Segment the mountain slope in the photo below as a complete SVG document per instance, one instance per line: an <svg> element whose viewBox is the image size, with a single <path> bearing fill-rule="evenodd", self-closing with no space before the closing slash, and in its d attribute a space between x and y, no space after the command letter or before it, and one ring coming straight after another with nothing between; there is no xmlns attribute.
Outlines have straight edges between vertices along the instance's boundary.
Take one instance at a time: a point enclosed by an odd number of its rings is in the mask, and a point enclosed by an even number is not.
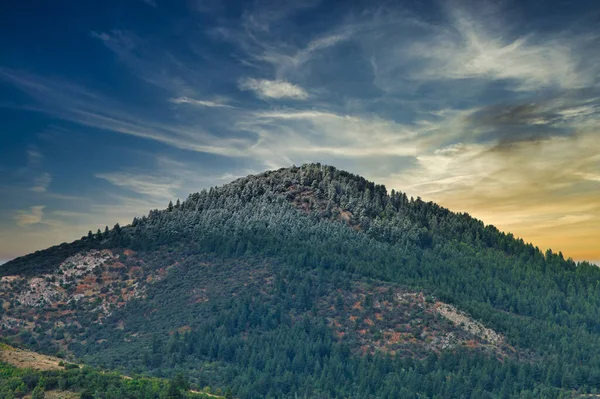
<svg viewBox="0 0 600 399"><path fill-rule="evenodd" d="M577 264L551 252L544 253L465 214L455 214L432 203L415 200L333 167L311 164L242 178L224 186L190 195L185 201L135 220L131 225L96 234L12 261L0 268L3 334L20 343L48 350L63 350L89 362L159 375L172 375L175 369L187 369L195 382L232 387L239 397L414 397L416 391L429 397L469 396L475 397L532 395L550 397L600 389L599 270L588 263Z"/></svg>

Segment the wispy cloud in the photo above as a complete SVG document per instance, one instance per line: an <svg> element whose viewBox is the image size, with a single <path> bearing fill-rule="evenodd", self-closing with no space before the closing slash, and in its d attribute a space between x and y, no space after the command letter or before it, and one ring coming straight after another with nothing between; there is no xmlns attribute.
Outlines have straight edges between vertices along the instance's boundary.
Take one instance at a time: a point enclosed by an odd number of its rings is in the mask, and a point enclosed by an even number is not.
<svg viewBox="0 0 600 399"><path fill-rule="evenodd" d="M15 216L15 220L17 224L22 227L27 227L36 224L41 223L43 219L45 206L41 205L39 206L34 206L27 210L19 210Z"/></svg>
<svg viewBox="0 0 600 399"><path fill-rule="evenodd" d="M181 181L174 181L169 178L157 178L157 176L119 172L114 173L99 173L94 176L105 180L114 185L143 195L149 197L162 199L175 197L175 190L181 186Z"/></svg>
<svg viewBox="0 0 600 399"><path fill-rule="evenodd" d="M35 178L34 183L35 184L31 187L31 191L38 193L41 193L46 192L48 187L52 181L52 177L51 174L47 173L43 173L43 174Z"/></svg>
<svg viewBox="0 0 600 399"><path fill-rule="evenodd" d="M33 148L29 148L27 151L27 155L28 163L30 166L34 166L38 165L42 161L44 157L42 153L39 151Z"/></svg>
<svg viewBox="0 0 600 399"><path fill-rule="evenodd" d="M341 24L335 19L327 31L289 40L274 33L275 28L278 32L287 28L289 23L288 18L317 6L321 0L292 2L288 1L275 2L269 1L257 1L244 12L240 21L229 24L224 24L211 29L213 36L234 44L245 54L239 58L242 64L270 73L274 73L276 80L290 80L294 76L302 75L304 67L308 66L327 50L339 44L352 39L357 32L355 25L347 24Z"/></svg>
<svg viewBox="0 0 600 399"><path fill-rule="evenodd" d="M80 218L85 217L90 215L88 213L60 210L55 210L51 212L54 216L70 218Z"/></svg>
<svg viewBox="0 0 600 399"><path fill-rule="evenodd" d="M600 174L588 173L579 173L579 177L580 175L583 179L596 182L600 182Z"/></svg>
<svg viewBox="0 0 600 399"><path fill-rule="evenodd" d="M561 37L540 39L532 36L519 37L511 41L505 42L496 35L491 35L476 21L465 13L456 12L454 25L455 31L436 35L431 42L419 43L410 46L409 50L411 55L427 60L426 67L413 75L420 79L452 79L479 78L499 80L512 80L516 83L515 88L519 90L534 90L543 87L554 86L566 88L576 88L583 87L591 83L591 77L581 73L578 69L578 61L572 41Z"/></svg>
<svg viewBox="0 0 600 399"><path fill-rule="evenodd" d="M178 125L155 120L152 116L136 116L134 112L125 112L126 107L100 95L77 86L33 76L2 70L0 74L39 101L38 110L56 117L92 127L165 143L177 148L234 157L245 157L265 160L266 166L282 165L305 160L307 154L333 155L346 157L382 154L392 154L403 155L415 152L415 143L406 141L407 137L416 135L410 128L382 118L342 115L324 111L251 112L241 110L231 116L232 126L237 131L251 133L250 135L235 137L220 136L207 133L195 125ZM266 92L272 96L277 96L304 93L284 84L283 95L280 86L275 85L274 92ZM296 159L294 154L306 154Z"/></svg>
<svg viewBox="0 0 600 399"><path fill-rule="evenodd" d="M104 173L96 173L95 177L106 181L113 185L123 189L127 192L137 194L132 200L147 200L164 205L170 200L186 196L191 192L195 192L207 187L226 183L238 177L259 172L254 170L232 170L222 174L204 173L197 164L179 161L165 156L155 156L154 165L146 170L122 170ZM137 210L140 214L146 213L148 209L140 206ZM125 201L125 197L120 195L119 200Z"/></svg>
<svg viewBox="0 0 600 399"><path fill-rule="evenodd" d="M387 18L378 23L389 35L385 46L376 46L379 29L369 32L360 39L366 51L373 54L372 61L376 68L376 82L383 90L400 89L408 81L422 83L471 79L484 82L505 81L516 91L536 91L549 88L571 89L589 87L597 82L598 67L593 64L598 62L598 52L590 50L598 44L599 35L574 33L567 29L560 32L538 34L534 32L515 34L506 18L501 11L476 12L451 1L452 7L447 7L449 24L439 26L410 18L400 17L420 35L407 35L405 30L387 24ZM403 77L399 82L392 81L397 76ZM590 57L596 61L590 63Z"/></svg>
<svg viewBox="0 0 600 399"><path fill-rule="evenodd" d="M343 28L343 32L327 34L316 38L312 40L304 47L294 51L275 45L265 45L261 53L253 55L255 59L269 63L273 66L278 77L283 77L296 72L306 64L318 56L319 51L330 48L340 43L351 39L354 33L351 27Z"/></svg>
<svg viewBox="0 0 600 399"><path fill-rule="evenodd" d="M149 43L131 32L116 29L109 32L90 32L91 37L99 40L123 62L138 77L144 81L177 96L193 96L196 92L194 78L197 74L167 51L162 52L156 50L156 43Z"/></svg>
<svg viewBox="0 0 600 399"><path fill-rule="evenodd" d="M308 110L297 111L273 111L259 112L248 115L246 119L237 124L238 128L251 131L259 135L260 139L255 149L258 153L270 150L290 163L316 159L333 160L333 157L358 158L384 156L415 156L419 142L418 134L406 126L376 117L364 117L338 114L331 112Z"/></svg>
<svg viewBox="0 0 600 399"><path fill-rule="evenodd" d="M211 108L235 108L223 101L199 100L187 97L180 97L178 98L173 98L168 101L175 104L187 104Z"/></svg>
<svg viewBox="0 0 600 399"><path fill-rule="evenodd" d="M250 90L255 92L257 96L261 98L280 99L288 98L298 100L306 100L309 96L307 92L302 87L283 80L267 80L263 79L261 80L249 78L240 81L239 86L241 90Z"/></svg>
<svg viewBox="0 0 600 399"><path fill-rule="evenodd" d="M37 105L26 109L45 113L54 117L74 122L91 127L134 136L167 144L177 148L200 152L231 156L239 156L244 155L244 148L252 144L239 138L231 139L211 134L205 131L196 125L180 125L175 122L167 123L158 119L146 112L141 115L136 115L137 110L125 111L126 106L82 87L62 81L56 81L29 74L0 69L0 77L7 80L38 101Z"/></svg>
<svg viewBox="0 0 600 399"><path fill-rule="evenodd" d="M241 20L241 24L247 31L255 33L258 32L270 32L272 25L284 20L289 17L302 11L307 10L319 4L322 0L305 0L301 1L289 0L274 1L268 0L261 0L254 2L251 8L247 9L242 16Z"/></svg>

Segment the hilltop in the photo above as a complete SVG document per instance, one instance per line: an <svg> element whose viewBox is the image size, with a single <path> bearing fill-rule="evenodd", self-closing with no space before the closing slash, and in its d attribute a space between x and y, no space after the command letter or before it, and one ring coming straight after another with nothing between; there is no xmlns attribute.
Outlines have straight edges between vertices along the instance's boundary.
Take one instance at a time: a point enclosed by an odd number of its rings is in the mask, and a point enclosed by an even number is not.
<svg viewBox="0 0 600 399"><path fill-rule="evenodd" d="M195 384L229 387L240 398L279 397L415 397L417 393L426 397L555 397L600 390L600 271L589 263L576 263L553 251L541 252L538 248L473 218L406 195L329 166L310 164L245 177L223 186L192 194L187 199L133 220L131 224L89 234L78 241L40 251L0 266L1 334L17 344L119 370L169 377L184 370Z"/></svg>

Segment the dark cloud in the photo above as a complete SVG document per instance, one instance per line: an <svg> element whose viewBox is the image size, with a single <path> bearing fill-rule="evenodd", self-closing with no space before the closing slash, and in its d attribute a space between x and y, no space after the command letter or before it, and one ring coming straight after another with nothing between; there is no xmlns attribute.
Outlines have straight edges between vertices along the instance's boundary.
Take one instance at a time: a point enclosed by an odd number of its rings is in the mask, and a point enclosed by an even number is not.
<svg viewBox="0 0 600 399"><path fill-rule="evenodd" d="M600 95L590 90L577 90L534 101L515 103L503 103L482 107L465 118L468 127L473 131L480 141L494 141L498 143L500 148L509 149L511 144L526 141L535 142L561 136L571 136L577 133L582 126L600 116Z"/></svg>

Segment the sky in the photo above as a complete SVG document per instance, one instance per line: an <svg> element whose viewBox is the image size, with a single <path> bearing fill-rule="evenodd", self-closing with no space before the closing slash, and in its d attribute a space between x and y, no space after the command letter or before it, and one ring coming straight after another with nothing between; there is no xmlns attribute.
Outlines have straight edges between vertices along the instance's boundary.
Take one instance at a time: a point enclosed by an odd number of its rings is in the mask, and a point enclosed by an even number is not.
<svg viewBox="0 0 600 399"><path fill-rule="evenodd" d="M311 162L329 164L456 211L466 212L543 249L551 248L567 257L600 263L600 7L593 1L343 1L293 0L228 2L219 0L177 1L152 0L61 2L7 0L0 7L0 262L76 238L107 225L122 224L190 193L265 170Z"/></svg>

